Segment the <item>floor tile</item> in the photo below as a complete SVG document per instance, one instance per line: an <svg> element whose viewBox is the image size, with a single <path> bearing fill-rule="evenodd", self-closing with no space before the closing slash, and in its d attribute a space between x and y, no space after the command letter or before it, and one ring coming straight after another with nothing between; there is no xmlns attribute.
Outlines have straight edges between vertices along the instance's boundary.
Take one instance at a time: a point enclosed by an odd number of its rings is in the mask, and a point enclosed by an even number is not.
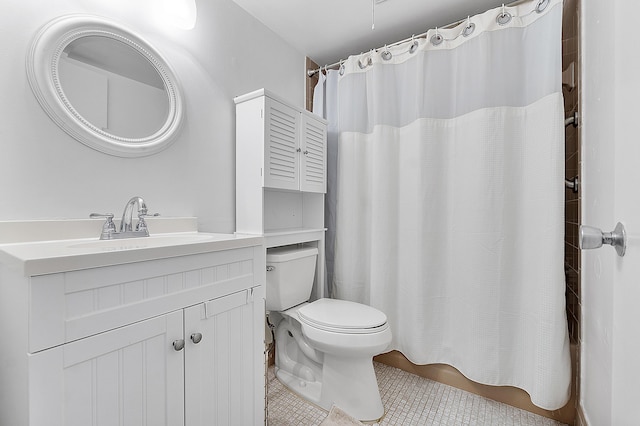
<svg viewBox="0 0 640 426"><path fill-rule="evenodd" d="M386 414L382 421L373 425L386 426L397 425L408 426L412 425L447 426L481 425L494 426L560 426L562 423L443 384L379 363L373 362ZM312 404L305 401L286 389L275 377L272 366L268 371L268 425L273 426L311 426L318 425L327 417L327 412Z"/></svg>

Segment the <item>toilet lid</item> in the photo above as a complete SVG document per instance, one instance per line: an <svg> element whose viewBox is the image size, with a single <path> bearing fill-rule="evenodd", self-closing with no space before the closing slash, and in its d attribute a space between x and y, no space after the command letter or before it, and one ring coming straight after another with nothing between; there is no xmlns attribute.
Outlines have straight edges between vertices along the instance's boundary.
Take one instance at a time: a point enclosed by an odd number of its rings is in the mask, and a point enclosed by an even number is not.
<svg viewBox="0 0 640 426"><path fill-rule="evenodd" d="M387 318L385 314L377 309L363 304L348 301L332 299L320 299L298 309L298 315L301 321L311 326L330 331L353 333L361 333L376 332L378 328L385 326L387 322Z"/></svg>

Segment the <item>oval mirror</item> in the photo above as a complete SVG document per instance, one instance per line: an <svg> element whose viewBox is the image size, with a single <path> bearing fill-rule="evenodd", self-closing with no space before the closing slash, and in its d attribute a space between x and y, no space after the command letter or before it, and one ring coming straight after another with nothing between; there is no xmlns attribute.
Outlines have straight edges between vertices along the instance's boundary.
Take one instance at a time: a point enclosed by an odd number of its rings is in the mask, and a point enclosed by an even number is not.
<svg viewBox="0 0 640 426"><path fill-rule="evenodd" d="M40 104L50 117L66 132L81 142L104 153L120 156L131 157L150 155L164 149L172 143L182 123L183 110L182 99L176 78L170 66L155 49L128 29L102 18L82 15L72 15L58 18L45 25L36 36L27 57L27 73L31 87Z"/></svg>

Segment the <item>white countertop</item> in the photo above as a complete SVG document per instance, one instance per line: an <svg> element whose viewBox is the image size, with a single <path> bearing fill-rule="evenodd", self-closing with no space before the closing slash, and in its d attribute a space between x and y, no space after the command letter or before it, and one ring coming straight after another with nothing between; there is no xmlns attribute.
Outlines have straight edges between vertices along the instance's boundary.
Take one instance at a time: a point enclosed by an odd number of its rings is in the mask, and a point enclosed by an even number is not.
<svg viewBox="0 0 640 426"><path fill-rule="evenodd" d="M262 244L263 240L262 236L207 233L189 231L187 232L173 232L157 233L147 237L107 240L99 240L98 235L91 238L85 238L16 242L0 244L0 265L21 268L25 276L39 275L151 260L256 246Z"/></svg>

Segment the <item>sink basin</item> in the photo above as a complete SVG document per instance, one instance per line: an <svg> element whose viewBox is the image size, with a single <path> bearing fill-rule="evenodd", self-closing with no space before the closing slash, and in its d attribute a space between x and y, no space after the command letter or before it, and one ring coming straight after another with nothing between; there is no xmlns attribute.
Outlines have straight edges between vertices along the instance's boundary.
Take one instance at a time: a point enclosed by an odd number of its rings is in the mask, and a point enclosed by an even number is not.
<svg viewBox="0 0 640 426"><path fill-rule="evenodd" d="M73 250L110 251L130 250L146 248L172 246L186 244L190 244L207 241L216 241L216 235L212 234L188 233L182 233L178 234L164 234L146 237L108 240L95 240L79 243L76 242L66 247Z"/></svg>

